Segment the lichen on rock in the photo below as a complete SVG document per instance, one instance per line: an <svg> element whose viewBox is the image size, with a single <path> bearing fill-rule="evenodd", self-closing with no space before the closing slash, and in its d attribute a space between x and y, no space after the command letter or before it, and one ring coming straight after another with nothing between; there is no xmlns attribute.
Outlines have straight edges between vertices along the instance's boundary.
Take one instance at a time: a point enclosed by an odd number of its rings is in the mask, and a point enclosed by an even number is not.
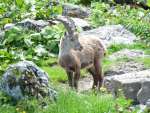
<svg viewBox="0 0 150 113"><path fill-rule="evenodd" d="M44 98L46 97L50 97L50 99L56 99L56 95L57 95L55 90L54 90L50 87L49 82L48 74L41 69L32 62L30 61L21 61L15 64L11 65L10 65L3 75L1 83L1 90L6 93L14 99L17 100L24 99L24 98L32 96L37 98L38 99Z"/></svg>

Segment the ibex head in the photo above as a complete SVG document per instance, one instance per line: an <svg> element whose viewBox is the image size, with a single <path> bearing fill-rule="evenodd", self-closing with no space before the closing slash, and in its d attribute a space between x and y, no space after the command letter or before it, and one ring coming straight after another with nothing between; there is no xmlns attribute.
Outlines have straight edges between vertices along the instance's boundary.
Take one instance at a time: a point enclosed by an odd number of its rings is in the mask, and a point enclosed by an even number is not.
<svg viewBox="0 0 150 113"><path fill-rule="evenodd" d="M63 23L67 30L65 33L64 38L61 39L60 47L63 48L71 48L77 50L81 50L82 48L81 43L80 45L79 38L78 39L79 35L76 30L76 27L73 20L71 18L63 16L59 16L55 19Z"/></svg>
<svg viewBox="0 0 150 113"><path fill-rule="evenodd" d="M82 46L79 41L78 34L79 33L75 33L73 38L69 37L71 36L67 34L69 33L65 32L65 36L61 39L60 44L60 48L66 48L66 50L71 49L78 50L82 50L83 47Z"/></svg>

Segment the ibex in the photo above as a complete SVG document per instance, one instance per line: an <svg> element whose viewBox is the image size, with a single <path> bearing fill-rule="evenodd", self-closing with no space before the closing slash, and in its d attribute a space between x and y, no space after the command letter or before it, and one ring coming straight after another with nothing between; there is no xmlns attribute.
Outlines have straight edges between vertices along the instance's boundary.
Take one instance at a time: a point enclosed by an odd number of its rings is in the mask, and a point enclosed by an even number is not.
<svg viewBox="0 0 150 113"><path fill-rule="evenodd" d="M60 16L59 16L55 19L58 21L62 22L66 28L67 29L67 33L66 31L65 34L63 38L61 38L59 48L59 55L58 59L59 63L65 70L68 76L69 84L69 86L74 87L76 90L78 87L78 81L80 77L80 69L85 68L87 68L88 72L89 72L92 74L94 82L93 83L93 88L100 88L102 84L103 79L102 74L102 70L101 61L106 51L105 47L102 43L100 39L94 36L80 36L79 33L76 32L76 27L72 19L68 17Z"/></svg>

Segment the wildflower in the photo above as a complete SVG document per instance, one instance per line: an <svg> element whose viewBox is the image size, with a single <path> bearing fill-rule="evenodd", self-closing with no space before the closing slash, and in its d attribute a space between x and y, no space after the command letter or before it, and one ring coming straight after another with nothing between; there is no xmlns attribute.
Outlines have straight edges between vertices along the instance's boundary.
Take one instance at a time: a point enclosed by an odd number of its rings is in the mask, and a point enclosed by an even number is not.
<svg viewBox="0 0 150 113"><path fill-rule="evenodd" d="M122 92L122 89L118 89L119 92Z"/></svg>
<svg viewBox="0 0 150 113"><path fill-rule="evenodd" d="M26 113L26 111L22 111L21 113Z"/></svg>
<svg viewBox="0 0 150 113"><path fill-rule="evenodd" d="M19 111L21 109L17 108L16 107L16 111Z"/></svg>
<svg viewBox="0 0 150 113"><path fill-rule="evenodd" d="M99 89L103 92L106 92L108 90L106 88L102 87Z"/></svg>

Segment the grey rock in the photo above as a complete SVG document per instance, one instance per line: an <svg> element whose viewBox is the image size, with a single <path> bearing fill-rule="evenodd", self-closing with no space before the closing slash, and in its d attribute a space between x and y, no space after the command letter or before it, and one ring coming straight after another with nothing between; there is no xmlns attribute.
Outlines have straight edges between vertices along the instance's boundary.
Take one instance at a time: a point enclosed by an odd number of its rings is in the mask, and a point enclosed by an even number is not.
<svg viewBox="0 0 150 113"><path fill-rule="evenodd" d="M149 110L150 108L150 100L149 98L146 102L146 106Z"/></svg>
<svg viewBox="0 0 150 113"><path fill-rule="evenodd" d="M30 96L33 96L37 98L41 98L48 97L51 99L55 99L56 97L56 91L51 88L49 84L48 74L35 65L33 62L29 61L21 61L16 64L10 65L3 75L2 80L0 84L1 88L2 91L6 93L10 96L16 100L23 99Z"/></svg>
<svg viewBox="0 0 150 113"><path fill-rule="evenodd" d="M115 66L108 67L110 68L106 71L105 71L104 75L106 76L121 75L127 73L139 71L146 70L146 66L145 68L144 64L130 60L125 62L120 62L114 65Z"/></svg>
<svg viewBox="0 0 150 113"><path fill-rule="evenodd" d="M125 58L130 58L133 59L131 58L143 57L143 58L147 56L143 53L145 52L141 50L129 49L124 49L120 51L114 53L110 56L108 57L112 60L116 60L117 59L127 57Z"/></svg>
<svg viewBox="0 0 150 113"><path fill-rule="evenodd" d="M63 5L63 14L62 12L63 16L68 16L80 18L87 18L90 14L90 10L86 8L80 7L81 6L66 3L64 4Z"/></svg>
<svg viewBox="0 0 150 113"><path fill-rule="evenodd" d="M102 26L98 28L86 31L80 33L81 37L83 35L93 35L99 37L107 47L111 46L113 44L133 44L136 39L136 36L132 33L126 29L121 25L105 25L107 26Z"/></svg>
<svg viewBox="0 0 150 113"><path fill-rule="evenodd" d="M14 27L16 25L12 23L9 23L5 25L4 28L6 30L8 30Z"/></svg>
<svg viewBox="0 0 150 113"><path fill-rule="evenodd" d="M149 81L150 77L150 70L146 70L142 71L136 72L127 73L122 75L118 75L106 77L104 79L104 85L108 90L112 92L112 93L115 97L119 95L119 91L121 88L123 95L124 93L124 96L130 99L132 99L135 101L133 102L138 102L139 99L137 99L137 94L139 91L141 87L142 83L142 81L148 79Z"/></svg>
<svg viewBox="0 0 150 113"><path fill-rule="evenodd" d="M72 18L72 19L77 27L78 27L84 31L90 30L91 28L90 24L85 20L78 18Z"/></svg>
<svg viewBox="0 0 150 113"><path fill-rule="evenodd" d="M80 80L79 81L79 92L86 91L87 91L92 88L93 80L92 76L87 75L87 77L85 77Z"/></svg>
<svg viewBox="0 0 150 113"><path fill-rule="evenodd" d="M19 26L26 27L24 28L34 29L38 31L41 31L41 29L49 25L49 22L47 22L43 20L34 20L30 19L26 19L16 24Z"/></svg>
<svg viewBox="0 0 150 113"><path fill-rule="evenodd" d="M137 98L141 105L142 104L149 104L150 106L150 102L148 101L150 98L150 78L148 79L143 80L141 88L138 93L137 96Z"/></svg>

